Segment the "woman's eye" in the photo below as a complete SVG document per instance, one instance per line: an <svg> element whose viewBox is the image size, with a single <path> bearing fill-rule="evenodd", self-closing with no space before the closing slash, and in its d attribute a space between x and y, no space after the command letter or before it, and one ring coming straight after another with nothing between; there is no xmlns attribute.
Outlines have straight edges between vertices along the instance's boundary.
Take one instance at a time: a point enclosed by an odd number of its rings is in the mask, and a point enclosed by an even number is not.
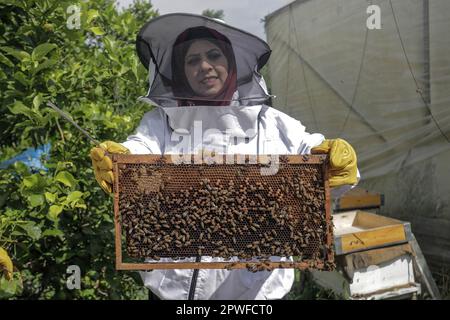
<svg viewBox="0 0 450 320"><path fill-rule="evenodd" d="M208 53L208 59L212 60L216 60L220 58L222 56L221 53L220 53L216 51Z"/></svg>
<svg viewBox="0 0 450 320"><path fill-rule="evenodd" d="M192 66L197 64L200 60L200 58L192 58L187 60L187 64Z"/></svg>

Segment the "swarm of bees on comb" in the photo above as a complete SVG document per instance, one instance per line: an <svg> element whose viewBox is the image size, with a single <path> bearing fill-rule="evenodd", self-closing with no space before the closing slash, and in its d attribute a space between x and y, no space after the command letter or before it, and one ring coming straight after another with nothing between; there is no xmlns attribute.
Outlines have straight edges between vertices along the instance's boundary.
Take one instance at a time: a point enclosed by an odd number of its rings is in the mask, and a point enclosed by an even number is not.
<svg viewBox="0 0 450 320"><path fill-rule="evenodd" d="M246 268L253 272L273 269L273 264L269 264L271 257L296 257L302 261L307 261L312 268L319 263L325 263L326 269L334 269L334 264L326 259L332 251L328 238L332 221L327 221L325 212L326 194L322 168L322 164L300 164L301 168L289 163L286 158L280 157L280 167L276 175L269 177L259 175L259 165L222 165L220 170L215 165L199 164L171 165L177 168L177 174L166 171L167 165L163 160L152 163L123 163L119 165L119 210L128 256L135 258L149 258L155 260L170 258L175 260L198 256L218 257L231 261L227 268L232 269L237 260L246 262ZM152 178L158 179L158 187L149 187Z"/></svg>

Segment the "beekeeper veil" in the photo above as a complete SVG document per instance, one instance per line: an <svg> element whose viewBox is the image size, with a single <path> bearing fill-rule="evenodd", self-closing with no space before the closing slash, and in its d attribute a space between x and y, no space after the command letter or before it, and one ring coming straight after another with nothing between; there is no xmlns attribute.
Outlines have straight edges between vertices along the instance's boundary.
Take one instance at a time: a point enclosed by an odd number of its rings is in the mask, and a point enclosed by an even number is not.
<svg viewBox="0 0 450 320"><path fill-rule="evenodd" d="M258 71L266 64L271 52L267 43L255 36L214 19L197 15L180 13L161 16L150 21L140 31L137 38L137 52L141 61L150 73L150 87L147 95L144 99L159 108L162 116L167 118L167 123L176 135L195 136L200 133L203 138L202 143L211 147L224 149L233 138L254 138L257 134L262 106L269 97L264 80ZM173 148L167 152L178 153ZM201 124L201 133L196 129ZM211 130L218 133L211 136Z"/></svg>
<svg viewBox="0 0 450 320"><path fill-rule="evenodd" d="M212 106L239 105L244 106L261 104L269 98L264 81L259 73L260 69L266 64L271 52L267 43L261 39L246 32L230 26L215 19L197 15L178 13L161 16L152 20L141 29L138 35L136 44L138 56L145 67L150 70L150 88L146 97L155 104L162 107L183 106ZM204 39L219 49L219 52L225 56L228 64L228 74L221 92L215 92L211 95L203 96L190 85L183 66L186 60L186 54L193 42L200 39Z"/></svg>

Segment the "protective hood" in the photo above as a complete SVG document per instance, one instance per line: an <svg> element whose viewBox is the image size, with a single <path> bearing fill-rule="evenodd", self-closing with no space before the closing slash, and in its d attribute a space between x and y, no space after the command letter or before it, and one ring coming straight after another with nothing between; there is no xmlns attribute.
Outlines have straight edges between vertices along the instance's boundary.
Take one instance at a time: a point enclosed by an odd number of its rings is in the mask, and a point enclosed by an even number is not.
<svg viewBox="0 0 450 320"><path fill-rule="evenodd" d="M270 55L271 51L267 43L258 37L214 19L198 15L182 13L162 15L150 21L141 29L137 37L136 44L137 52L140 60L150 73L150 88L146 97L154 104L161 107L167 107L197 105L258 105L264 103L269 97L263 81L259 71L266 63ZM234 86L226 86L230 93L220 92L216 96L205 98L195 96L185 78L186 76L183 68L177 68L180 58L184 64L187 49L192 41L203 38L213 41L227 57L228 63L228 81ZM196 103L188 103L195 99ZM229 79L232 75L235 79ZM204 99L205 103L200 102Z"/></svg>
<svg viewBox="0 0 450 320"><path fill-rule="evenodd" d="M136 47L138 55L142 63L150 72L150 86L147 96L142 98L150 103L159 107L167 117L167 122L176 134L192 134L193 125L201 123L202 132L212 129L235 136L253 138L256 133L257 124L262 105L270 96L263 78L258 71L266 64L271 52L270 47L262 39L217 20L202 16L182 13L161 16L150 21L141 29L137 37ZM226 62L224 66L228 76L223 79L224 84L220 91L206 98L196 93L191 84L187 78L185 66L189 57L189 49L196 40L205 40L213 45L222 55ZM213 55L210 59L216 59Z"/></svg>

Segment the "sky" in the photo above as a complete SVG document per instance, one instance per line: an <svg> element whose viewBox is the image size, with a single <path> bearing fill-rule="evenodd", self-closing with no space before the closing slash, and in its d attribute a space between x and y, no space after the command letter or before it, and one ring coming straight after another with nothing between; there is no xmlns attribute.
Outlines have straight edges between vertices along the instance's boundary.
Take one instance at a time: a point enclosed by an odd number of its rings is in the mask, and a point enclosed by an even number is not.
<svg viewBox="0 0 450 320"><path fill-rule="evenodd" d="M239 28L256 35L265 40L266 40L264 25L261 21L265 16L293 1L294 0L150 0L154 8L158 10L160 15L177 12L192 13L201 14L204 9L224 10L224 19L226 23L235 27ZM133 2L132 0L119 0L121 6L127 6Z"/></svg>

